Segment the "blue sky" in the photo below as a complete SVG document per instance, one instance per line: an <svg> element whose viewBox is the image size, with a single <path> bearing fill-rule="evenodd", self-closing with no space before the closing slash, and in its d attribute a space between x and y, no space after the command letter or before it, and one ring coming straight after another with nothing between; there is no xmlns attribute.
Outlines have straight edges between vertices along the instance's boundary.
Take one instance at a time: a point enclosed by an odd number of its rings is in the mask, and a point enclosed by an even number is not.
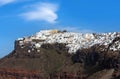
<svg viewBox="0 0 120 79"><path fill-rule="evenodd" d="M39 31L43 29L57 29L55 28L61 29L65 29L70 31L81 32L112 32L116 31L119 32L120 28L120 0L0 0L0 57L2 57L6 55L12 51L14 47L14 40L20 37L28 36L34 34Z"/></svg>

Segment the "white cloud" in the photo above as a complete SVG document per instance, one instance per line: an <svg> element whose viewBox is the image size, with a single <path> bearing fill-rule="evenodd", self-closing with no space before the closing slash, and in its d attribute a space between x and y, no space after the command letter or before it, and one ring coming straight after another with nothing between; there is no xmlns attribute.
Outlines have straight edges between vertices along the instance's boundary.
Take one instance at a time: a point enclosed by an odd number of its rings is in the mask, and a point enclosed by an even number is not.
<svg viewBox="0 0 120 79"><path fill-rule="evenodd" d="M49 23L56 23L56 21L58 17L58 15L56 13L58 9L58 5L57 4L47 3L39 3L31 6L32 10L21 14L21 16L25 18L27 20L32 20L45 21Z"/></svg>
<svg viewBox="0 0 120 79"><path fill-rule="evenodd" d="M82 29L81 32L84 33L97 33L95 31L88 29Z"/></svg>
<svg viewBox="0 0 120 79"><path fill-rule="evenodd" d="M0 6L1 6L11 3L15 2L17 0L0 0Z"/></svg>

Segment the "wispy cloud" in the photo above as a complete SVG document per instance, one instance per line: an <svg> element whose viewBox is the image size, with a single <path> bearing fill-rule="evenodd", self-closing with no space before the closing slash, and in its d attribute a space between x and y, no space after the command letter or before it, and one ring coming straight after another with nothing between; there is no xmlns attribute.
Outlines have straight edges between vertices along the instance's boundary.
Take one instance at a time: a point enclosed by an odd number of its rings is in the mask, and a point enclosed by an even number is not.
<svg viewBox="0 0 120 79"><path fill-rule="evenodd" d="M0 0L0 6L1 6L11 3L15 2L17 0Z"/></svg>
<svg viewBox="0 0 120 79"><path fill-rule="evenodd" d="M71 32L75 32L88 33L95 33L95 31L88 29L81 29L80 27L76 27L70 26L65 27L61 26L63 27L58 27L58 29L62 30L66 30Z"/></svg>
<svg viewBox="0 0 120 79"><path fill-rule="evenodd" d="M58 5L57 4L49 3L38 3L36 4L31 6L29 6L33 9L29 11L24 13L20 14L23 18L24 16L24 19L31 21L32 20L44 21L50 23L56 23L56 21L58 17L57 13L56 13L58 9Z"/></svg>

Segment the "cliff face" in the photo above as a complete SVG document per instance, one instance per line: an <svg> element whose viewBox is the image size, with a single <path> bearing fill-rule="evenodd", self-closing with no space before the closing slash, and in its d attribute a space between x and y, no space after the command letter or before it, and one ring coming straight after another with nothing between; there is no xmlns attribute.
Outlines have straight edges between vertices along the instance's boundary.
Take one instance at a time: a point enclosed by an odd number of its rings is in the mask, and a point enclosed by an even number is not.
<svg viewBox="0 0 120 79"><path fill-rule="evenodd" d="M72 61L71 60L71 56L72 55L68 54L67 50L68 50L65 46L65 44L57 44L59 43L53 44L46 44L42 45L40 49L35 49L32 51L31 48L28 47L31 45L27 44L23 45L25 46L24 48L20 48L19 44L18 46L17 44L17 40L15 43L15 50L11 53L2 59L1 58L0 67L1 69L5 68L7 73L8 73L9 69L11 69L11 74L13 74L14 75L10 76L8 75L10 78L14 76L15 76L15 79L16 79L22 74L24 73L18 73L18 77L17 78L14 74L14 72L12 72L12 69L16 69L17 70L16 73L20 71L20 69L22 69L28 72L31 71L36 71L36 73L40 75L40 78L37 79L45 79L49 78L52 79L56 79L63 78L68 79L72 78L70 79L76 78L74 79L78 78L80 79L82 78L81 74L82 74L82 67L81 69L82 65L80 63L76 64L73 65ZM29 53L28 50L31 50L32 52ZM79 74L78 75L79 70L81 73ZM8 74L4 74L6 77L7 75ZM41 51L36 51L39 50ZM30 78L32 79L32 77ZM28 79L30 79L29 77Z"/></svg>
<svg viewBox="0 0 120 79"><path fill-rule="evenodd" d="M120 38L118 33L103 34L103 36L99 34L100 35L94 34L89 34L83 35L83 37L77 38L75 37L82 36L78 34L72 33L66 37L66 33L63 32L59 34L58 31L51 31L47 34L45 36L44 31L41 32L34 36L24 38L20 38L20 39L15 41L15 46L13 52L6 56L0 60L0 79L49 79L103 79L101 78L109 79L113 78L114 79L119 79L120 73L120 53L119 49L120 43ZM55 39L53 40L49 40L53 38ZM59 37L56 36L61 36L61 38ZM81 47L81 46L85 46L86 47ZM70 38L69 40L67 39ZM71 47L68 46L73 46Z"/></svg>

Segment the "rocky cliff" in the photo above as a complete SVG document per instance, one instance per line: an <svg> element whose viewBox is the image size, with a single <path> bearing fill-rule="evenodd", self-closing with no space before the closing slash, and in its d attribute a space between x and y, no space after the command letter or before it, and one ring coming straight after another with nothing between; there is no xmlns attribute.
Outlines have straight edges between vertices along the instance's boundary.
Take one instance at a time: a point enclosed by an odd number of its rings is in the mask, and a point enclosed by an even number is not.
<svg viewBox="0 0 120 79"><path fill-rule="evenodd" d="M7 79L35 79L105 79L120 79L120 33L116 32L110 33L103 33L99 34L93 33L89 34L88 32L87 34L68 32L64 31L52 30L44 30L46 31L41 31L37 33L34 35L28 37L20 38L15 41L15 45L14 49L11 53L0 60L0 79L3 79L3 77ZM35 71L34 73L30 71Z"/></svg>

